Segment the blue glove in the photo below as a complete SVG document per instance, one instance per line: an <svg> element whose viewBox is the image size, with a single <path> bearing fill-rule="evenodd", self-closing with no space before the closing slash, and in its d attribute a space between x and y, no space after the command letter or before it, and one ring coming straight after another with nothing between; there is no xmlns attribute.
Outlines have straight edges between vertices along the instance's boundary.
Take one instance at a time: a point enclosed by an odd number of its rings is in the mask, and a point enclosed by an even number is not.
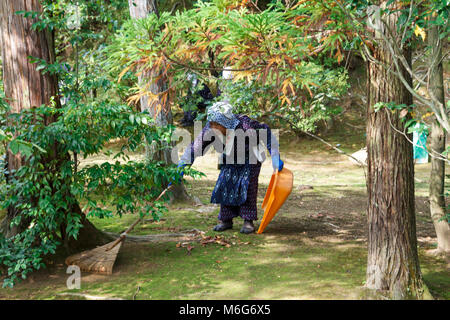
<svg viewBox="0 0 450 320"><path fill-rule="evenodd" d="M274 171L276 170L280 171L282 170L284 166L284 162L281 160L279 155L273 155L272 158L272 164Z"/></svg>
<svg viewBox="0 0 450 320"><path fill-rule="evenodd" d="M181 161L180 161L177 166L177 170L179 168L183 168L187 165ZM184 175L184 171L181 171L180 174L180 176L178 181L180 182L182 179ZM173 181L169 182L168 186L169 188L172 184L172 182L175 182L175 178Z"/></svg>
<svg viewBox="0 0 450 320"><path fill-rule="evenodd" d="M184 168L186 165L184 162L180 161L177 166L177 170L179 168ZM184 173L183 169L180 173L180 178L183 178L184 174Z"/></svg>
<svg viewBox="0 0 450 320"><path fill-rule="evenodd" d="M279 166L278 171L282 171L284 166L284 162L280 159L279 160Z"/></svg>

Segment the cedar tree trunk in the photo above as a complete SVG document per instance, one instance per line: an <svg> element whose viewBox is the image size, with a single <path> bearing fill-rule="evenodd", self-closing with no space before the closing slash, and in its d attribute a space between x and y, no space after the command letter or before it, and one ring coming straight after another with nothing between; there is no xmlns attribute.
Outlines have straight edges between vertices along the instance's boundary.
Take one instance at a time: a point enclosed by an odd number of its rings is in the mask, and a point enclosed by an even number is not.
<svg viewBox="0 0 450 320"><path fill-rule="evenodd" d="M49 103L52 96L59 105L57 77L48 73L44 74L36 70L37 64L29 63L29 56L40 58L52 64L55 60L54 39L52 33L47 30L33 30L32 25L36 20L15 14L19 11L31 11L42 12L42 7L39 0L1 0L0 5L0 44L2 56L4 91L12 113L18 113L23 110ZM65 239L66 245L70 243L77 248L92 246L106 242L110 237L96 229L85 217L77 203L70 209L82 215L83 227L80 231L77 241ZM21 212L15 208L9 208L6 216L0 225L0 230L7 238L19 233L27 227L29 222L22 218L22 225L11 227L10 223L13 218ZM7 149L7 164L10 175L24 164L24 158L19 154L13 154ZM49 150L49 154L62 159L67 155L58 155L56 144L54 150ZM56 119L48 118L45 123L50 123Z"/></svg>
<svg viewBox="0 0 450 320"><path fill-rule="evenodd" d="M368 178L367 184L368 196L368 260L366 278L366 287L387 294L393 299L423 298L423 282L418 259L416 231L414 182L413 147L402 133L396 132L391 125L402 132L404 125L400 118L399 111L393 112L385 108L375 113L374 105L379 102L412 105L412 96L397 77L392 76L387 69L377 63L369 63L368 70L368 119L367 124ZM374 57L386 65L394 68L392 58L384 42L380 41L374 51ZM398 14L392 14L384 17L389 28L395 33ZM381 30L376 32L382 32L394 41L383 26ZM411 62L411 52L405 51L404 56ZM406 71L400 70L406 79L411 80Z"/></svg>

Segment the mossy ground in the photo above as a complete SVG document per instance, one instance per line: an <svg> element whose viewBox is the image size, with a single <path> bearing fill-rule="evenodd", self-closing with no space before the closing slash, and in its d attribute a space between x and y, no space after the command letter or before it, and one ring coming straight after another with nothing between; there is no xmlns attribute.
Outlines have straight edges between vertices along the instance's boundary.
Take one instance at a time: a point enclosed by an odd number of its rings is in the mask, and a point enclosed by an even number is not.
<svg viewBox="0 0 450 320"><path fill-rule="evenodd" d="M51 261L47 269L36 272L12 289L0 289L0 299L80 299L79 296L59 295L63 293L81 293L96 296L129 299L358 299L364 284L367 254L366 217L366 189L363 169L351 164L345 156L339 155L313 140L286 137L282 139L281 150L285 166L293 171L295 176L293 192L280 211L263 234L245 235L238 233L243 220L236 219L234 229L220 234L232 245L228 247L217 244L202 245L194 240L189 244L194 247L189 254L185 247L177 247L175 242L145 243L140 244L125 242L120 251L111 276L82 273L81 290L68 290L66 286L67 277L63 254L59 254ZM162 222L146 221L137 227L133 234L170 233L193 229L205 231L205 235L217 235L211 229L216 223L219 208L209 203L209 198L218 174L215 155L211 153L195 162L195 167L208 175L204 179L197 181L188 180L188 192L198 197L204 204L197 206L185 203L172 203ZM417 229L421 267L425 281L435 297L439 299L450 299L450 274L447 261L443 258L429 255L427 251L435 246L435 236L427 205L429 164L416 165L416 199ZM90 219L99 229L120 233L137 217L125 214L122 218ZM271 174L271 167L268 160L261 170L258 206L262 202ZM357 151L364 143L364 137L350 134L348 139L339 141L348 151ZM306 189L299 186L311 185L314 189ZM341 131L341 138L347 133Z"/></svg>

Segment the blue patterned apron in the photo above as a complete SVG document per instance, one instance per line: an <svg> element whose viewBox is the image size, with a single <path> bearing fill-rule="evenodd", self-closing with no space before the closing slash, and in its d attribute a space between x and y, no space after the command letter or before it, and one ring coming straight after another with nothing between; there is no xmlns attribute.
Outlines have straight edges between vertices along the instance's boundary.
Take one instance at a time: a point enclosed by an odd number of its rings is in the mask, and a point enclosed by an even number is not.
<svg viewBox="0 0 450 320"><path fill-rule="evenodd" d="M238 206L242 204L246 201L250 175L250 165L222 165L220 173L211 197L211 202L226 205Z"/></svg>

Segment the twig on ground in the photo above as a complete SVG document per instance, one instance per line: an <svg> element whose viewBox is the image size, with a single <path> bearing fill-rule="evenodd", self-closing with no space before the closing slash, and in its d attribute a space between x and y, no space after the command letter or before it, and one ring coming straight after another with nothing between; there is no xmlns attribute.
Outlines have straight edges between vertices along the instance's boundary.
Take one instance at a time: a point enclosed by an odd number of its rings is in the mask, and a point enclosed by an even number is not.
<svg viewBox="0 0 450 320"><path fill-rule="evenodd" d="M136 297L139 292L141 287L140 287L138 284L137 289L133 296L133 300L136 300Z"/></svg>

